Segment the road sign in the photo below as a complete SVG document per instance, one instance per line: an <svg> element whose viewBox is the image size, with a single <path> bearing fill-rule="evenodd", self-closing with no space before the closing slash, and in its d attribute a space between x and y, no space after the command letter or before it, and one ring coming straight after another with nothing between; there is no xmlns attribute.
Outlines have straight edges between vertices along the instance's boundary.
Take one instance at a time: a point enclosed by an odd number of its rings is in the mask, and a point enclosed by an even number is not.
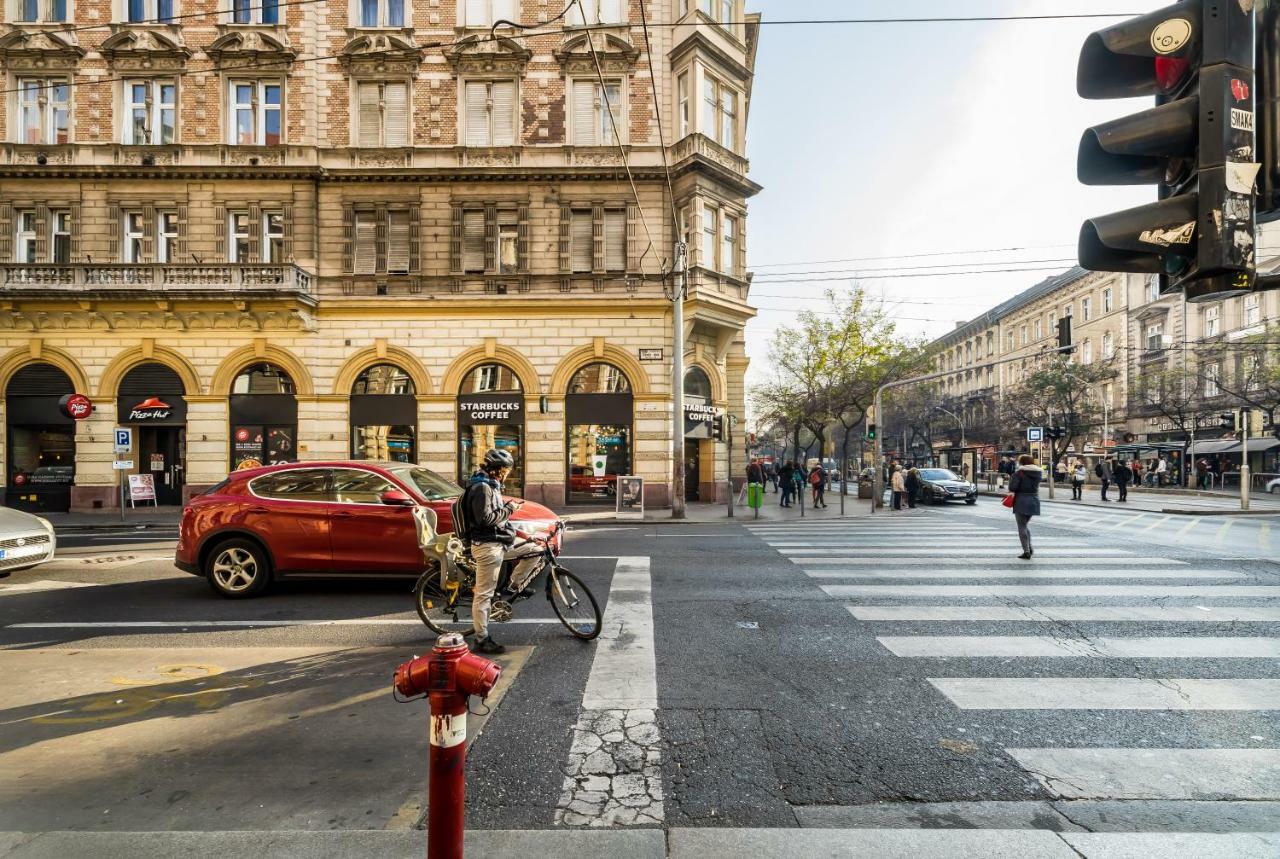
<svg viewBox="0 0 1280 859"><path fill-rule="evenodd" d="M135 463L131 460L117 460L112 463L113 470L124 471L133 469Z"/></svg>
<svg viewBox="0 0 1280 859"><path fill-rule="evenodd" d="M1042 442L1044 435L1042 427L1027 427L1027 442Z"/></svg>
<svg viewBox="0 0 1280 859"><path fill-rule="evenodd" d="M115 437L115 453L119 454L124 453L131 453L133 444L133 432L132 428L124 427L118 427L114 429Z"/></svg>

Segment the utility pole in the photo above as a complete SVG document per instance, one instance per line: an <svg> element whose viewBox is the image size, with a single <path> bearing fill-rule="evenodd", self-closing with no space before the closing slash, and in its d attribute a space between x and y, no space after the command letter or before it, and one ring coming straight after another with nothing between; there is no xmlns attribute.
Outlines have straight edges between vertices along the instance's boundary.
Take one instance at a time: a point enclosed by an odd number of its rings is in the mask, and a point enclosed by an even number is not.
<svg viewBox="0 0 1280 859"><path fill-rule="evenodd" d="M672 519L685 519L684 432L683 362L684 342L683 302L685 295L685 286L687 245L681 240L677 240L674 245L673 290L673 349L672 398L673 406Z"/></svg>
<svg viewBox="0 0 1280 859"><path fill-rule="evenodd" d="M1054 500L1054 479L1056 475L1056 439L1049 435L1053 432L1054 426L1051 408L1046 413L1048 418L1046 427L1041 431L1048 437L1049 454L1046 471L1046 479L1048 486L1048 500Z"/></svg>
<svg viewBox="0 0 1280 859"><path fill-rule="evenodd" d="M1240 474L1241 482L1241 509L1247 512L1250 508L1250 489L1251 479L1248 449L1248 444L1253 414L1253 409L1243 408L1239 410L1240 418L1240 424L1242 432L1242 461Z"/></svg>

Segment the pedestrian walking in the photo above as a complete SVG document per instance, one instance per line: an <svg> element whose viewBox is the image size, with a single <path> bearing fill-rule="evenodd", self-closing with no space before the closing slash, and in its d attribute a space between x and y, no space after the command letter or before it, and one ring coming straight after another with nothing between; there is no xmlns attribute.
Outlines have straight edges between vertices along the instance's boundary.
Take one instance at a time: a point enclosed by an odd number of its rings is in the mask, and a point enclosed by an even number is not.
<svg viewBox="0 0 1280 859"><path fill-rule="evenodd" d="M1165 485L1169 468L1167 460L1161 455L1156 463L1155 476L1157 486L1162 487Z"/></svg>
<svg viewBox="0 0 1280 859"><path fill-rule="evenodd" d="M1064 457L1058 461L1055 467L1055 484L1064 484L1067 480L1068 470L1067 459Z"/></svg>
<svg viewBox="0 0 1280 859"><path fill-rule="evenodd" d="M913 467L908 470L904 479L904 485L906 501L909 509L915 509L917 496L920 486L920 473L918 468Z"/></svg>
<svg viewBox="0 0 1280 859"><path fill-rule="evenodd" d="M771 461L766 464L766 475L772 486L774 494L778 494L778 487L779 483L778 474L778 466L776 462Z"/></svg>
<svg viewBox="0 0 1280 859"><path fill-rule="evenodd" d="M1209 463L1203 457L1195 463L1196 479L1196 487L1203 491L1209 489Z"/></svg>
<svg viewBox="0 0 1280 859"><path fill-rule="evenodd" d="M1044 475L1043 470L1035 464L1033 458L1028 454L1023 454L1018 459L1018 465L1010 480L1009 488L1014 497L1012 508L1017 526L1020 543L1023 551L1019 558L1025 560L1031 560L1033 552L1029 523L1031 518L1041 513L1038 489Z"/></svg>
<svg viewBox="0 0 1280 859"><path fill-rule="evenodd" d="M1141 460L1135 458L1130 465L1133 476L1131 483L1132 487L1136 489L1142 484L1144 468Z"/></svg>
<svg viewBox="0 0 1280 859"><path fill-rule="evenodd" d="M748 483L764 484L764 470L758 460L751 460L746 471L747 479Z"/></svg>
<svg viewBox="0 0 1280 859"><path fill-rule="evenodd" d="M1127 488L1132 479L1132 471L1124 461L1117 461L1113 469L1113 476L1118 493L1117 502L1127 502Z"/></svg>
<svg viewBox="0 0 1280 859"><path fill-rule="evenodd" d="M893 510L902 510L902 500L906 490L905 483L905 477L901 465L894 464L892 469L891 486L891 505Z"/></svg>
<svg viewBox="0 0 1280 859"><path fill-rule="evenodd" d="M794 489L793 474L795 470L795 462L788 460L779 468L778 478L781 488L780 507L790 507Z"/></svg>
<svg viewBox="0 0 1280 859"><path fill-rule="evenodd" d="M1087 480L1087 470L1084 461L1078 458L1075 463L1072 473L1072 500L1082 500L1083 494L1083 488Z"/></svg>
<svg viewBox="0 0 1280 859"><path fill-rule="evenodd" d="M824 499L827 476L825 469L819 461L809 473L808 478L812 493L812 504L813 508L823 507L827 506Z"/></svg>
<svg viewBox="0 0 1280 859"><path fill-rule="evenodd" d="M1107 496L1108 490L1113 478L1110 460L1104 458L1099 460L1095 467L1095 475L1101 479L1101 500L1105 502L1111 501Z"/></svg>

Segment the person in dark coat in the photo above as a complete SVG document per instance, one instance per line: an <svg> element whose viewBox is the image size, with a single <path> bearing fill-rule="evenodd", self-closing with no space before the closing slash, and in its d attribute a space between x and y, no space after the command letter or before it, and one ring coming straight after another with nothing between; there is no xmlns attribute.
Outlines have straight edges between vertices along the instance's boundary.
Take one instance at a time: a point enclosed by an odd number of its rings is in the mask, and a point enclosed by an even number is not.
<svg viewBox="0 0 1280 859"><path fill-rule="evenodd" d="M1118 502L1127 502L1127 489L1133 477L1132 469L1123 461L1117 461L1112 471L1113 477L1118 493Z"/></svg>
<svg viewBox="0 0 1280 859"><path fill-rule="evenodd" d="M915 509L917 495L920 488L920 474L918 468L912 467L907 472L904 482L906 495L905 496L909 509Z"/></svg>
<svg viewBox="0 0 1280 859"><path fill-rule="evenodd" d="M778 477L781 490L780 507L790 507L794 491L793 477L796 467L794 461L788 460L779 468Z"/></svg>
<svg viewBox="0 0 1280 859"><path fill-rule="evenodd" d="M1025 454L1018 457L1018 465L1010 479L1009 490L1014 496L1013 510L1023 551L1019 558L1025 560L1030 560L1033 554L1029 524L1031 517L1040 515L1041 511L1038 489L1044 475L1043 469L1034 464L1032 456Z"/></svg>

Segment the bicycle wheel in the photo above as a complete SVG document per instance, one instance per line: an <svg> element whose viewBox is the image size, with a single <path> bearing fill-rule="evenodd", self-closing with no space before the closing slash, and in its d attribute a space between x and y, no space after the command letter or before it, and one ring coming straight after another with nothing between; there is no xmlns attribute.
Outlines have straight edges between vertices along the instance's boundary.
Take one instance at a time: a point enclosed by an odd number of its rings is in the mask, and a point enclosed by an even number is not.
<svg viewBox="0 0 1280 859"><path fill-rule="evenodd" d="M437 634L454 632L465 636L474 633L474 627L471 618L469 601L464 603L460 594L453 601L439 585L436 576L421 576L415 588L415 607L420 618L427 627Z"/></svg>
<svg viewBox="0 0 1280 859"><path fill-rule="evenodd" d="M555 613L565 627L576 637L583 640L594 640L601 632L601 611L592 593L579 578L562 567L554 566L550 573L548 597Z"/></svg>

